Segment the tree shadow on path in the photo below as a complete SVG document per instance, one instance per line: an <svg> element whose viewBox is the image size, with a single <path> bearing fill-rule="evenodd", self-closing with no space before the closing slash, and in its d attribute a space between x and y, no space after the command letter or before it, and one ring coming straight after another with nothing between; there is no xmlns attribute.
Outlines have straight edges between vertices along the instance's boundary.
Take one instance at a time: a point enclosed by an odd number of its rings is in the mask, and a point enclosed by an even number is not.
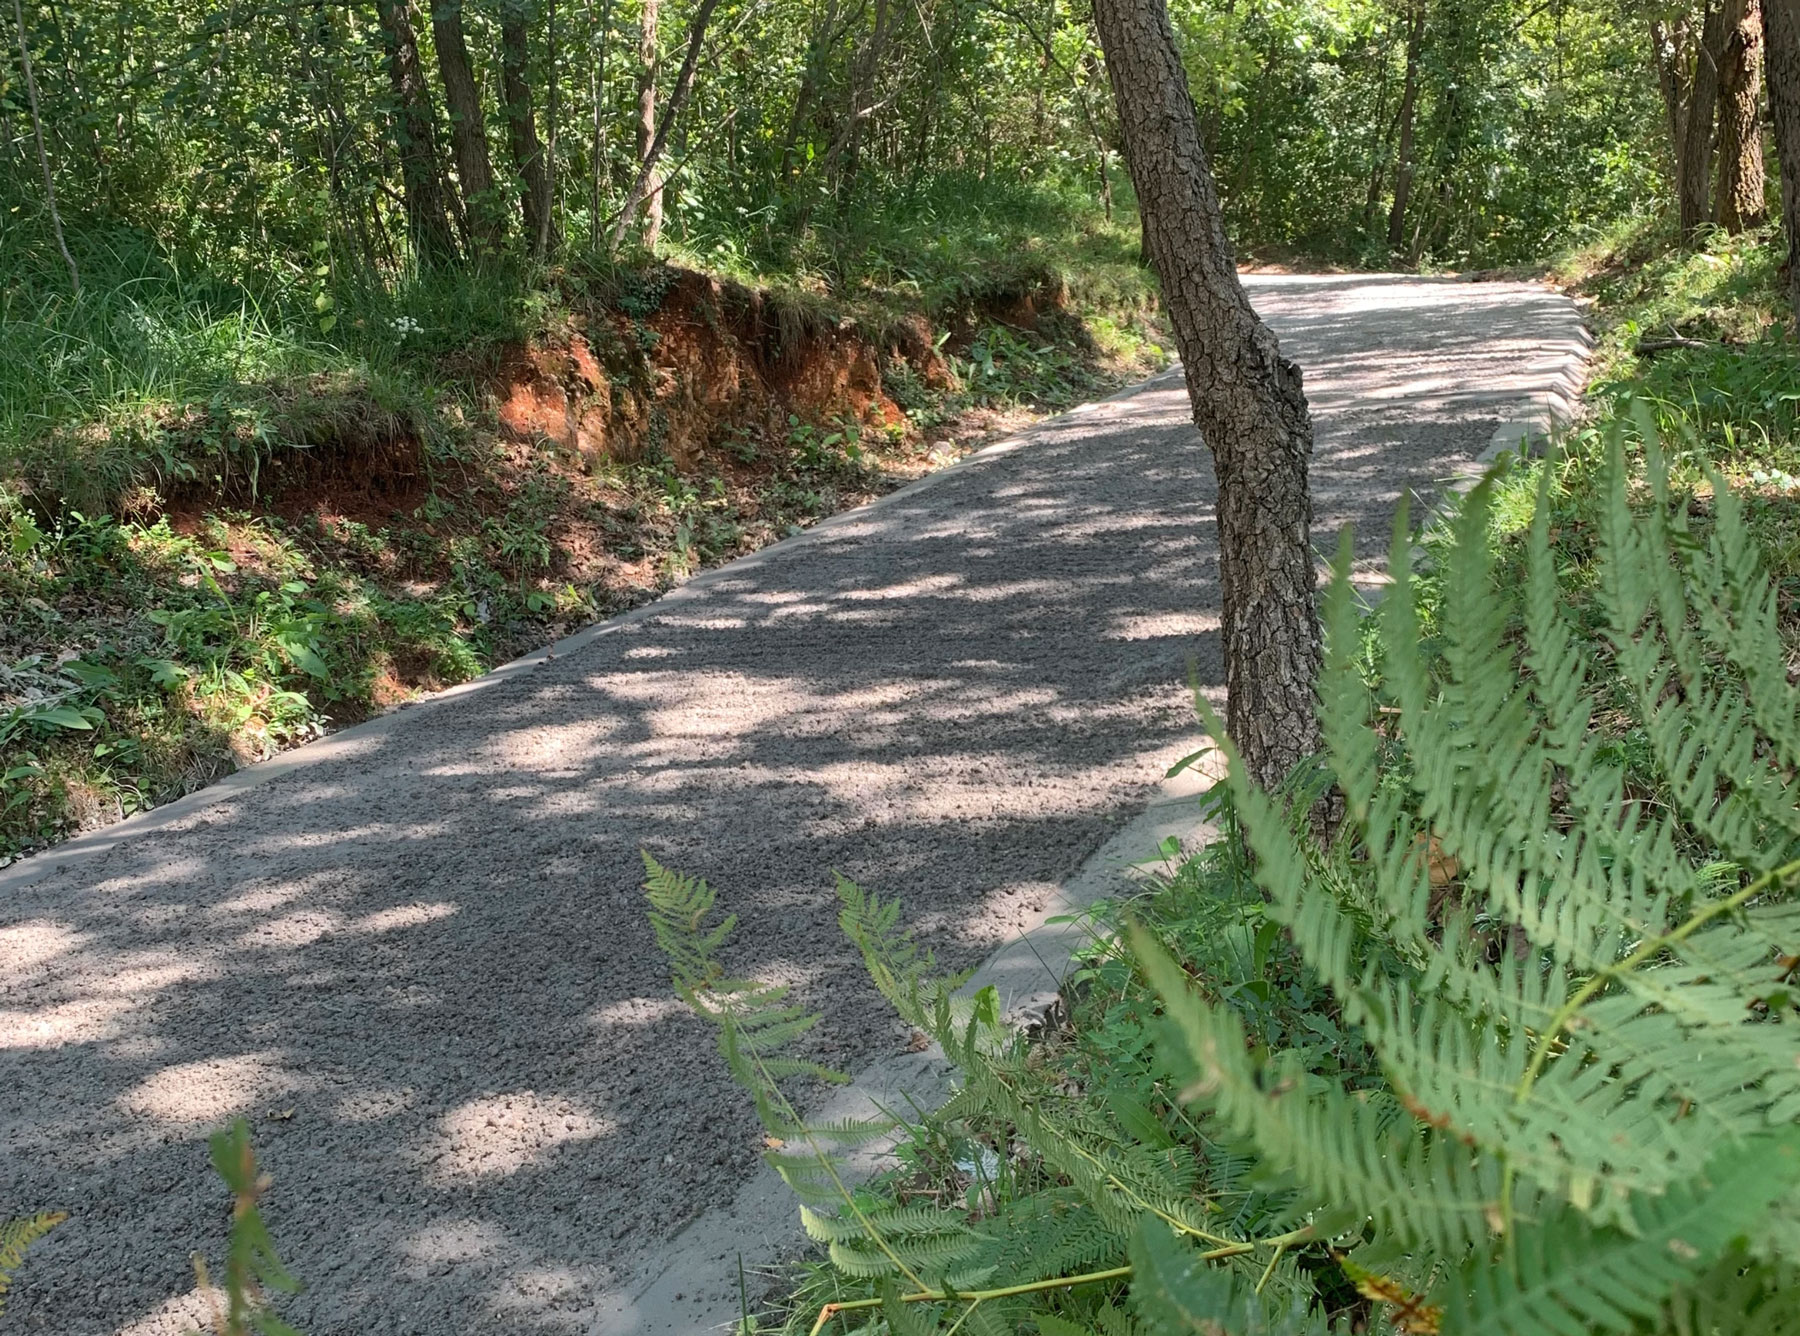
<svg viewBox="0 0 1800 1336"><path fill-rule="evenodd" d="M834 869L905 901L909 919L951 968L982 958L1134 810L1196 731L1184 686L1191 665L1209 691L1220 682L1211 472L1176 378L1040 426L1030 441L749 562L535 670L417 710L345 750L50 872L0 882L0 1211L53 1206L73 1214L32 1259L10 1314L22 1331L165 1333L192 1324L190 1251L221 1251L224 1195L205 1170L206 1133L242 1113L276 1181L267 1216L306 1293L283 1309L308 1335L585 1330L593 1306L670 1233L749 1174L762 1140L703 1028L677 1009L642 914L638 849L713 881L745 921L729 953L735 969L798 984L805 1001L830 1009L816 1055L848 1067L905 1043L835 928ZM1473 457L1505 410L1487 391L1560 334L1560 313L1535 298L1391 285L1388 306L1365 286L1331 282L1254 291L1305 368L1318 422L1316 533L1321 548L1345 522L1383 546L1395 499Z"/></svg>

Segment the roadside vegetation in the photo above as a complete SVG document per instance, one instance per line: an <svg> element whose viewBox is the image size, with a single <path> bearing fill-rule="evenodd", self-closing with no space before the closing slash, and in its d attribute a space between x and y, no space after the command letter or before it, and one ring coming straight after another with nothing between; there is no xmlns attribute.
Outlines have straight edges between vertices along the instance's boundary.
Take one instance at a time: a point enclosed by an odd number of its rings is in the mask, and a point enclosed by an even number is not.
<svg viewBox="0 0 1800 1336"><path fill-rule="evenodd" d="M0 762L0 862L188 792L235 768L483 671L575 628L651 599L696 571L755 549L955 458L997 433L1159 369L1165 358L1153 287L1135 257L1135 238L1074 195L1026 189L964 226L1000 227L1026 254L984 253L977 237L958 250L986 264L980 275L944 274L917 292L874 291L847 303L796 288L747 287L658 261L558 275L549 286L512 288L493 275L433 275L331 306L332 318L249 304L241 290L187 280L169 263L141 253L115 273L89 264L90 297L59 309L54 268L33 275L52 318L5 326L0 399L15 448L0 467ZM773 382L696 403L684 384L710 372Z"/></svg>
<svg viewBox="0 0 1800 1336"><path fill-rule="evenodd" d="M1179 57L1239 253L1275 263L1539 272L1586 300L1600 341L1585 416L1540 457L1510 460L1429 530L1396 534L1392 589L1372 610L1340 579L1327 601L1320 753L1278 785L1256 785L1212 719L1233 773L1204 800L1221 837L1203 851L1168 846L1142 894L1099 906L1057 1012L1022 1034L915 950L896 903L841 882L842 923L890 1006L960 1068L964 1089L944 1109L821 1128L804 1111L833 1073L807 1056L812 1017L778 988L736 978L710 888L650 863L649 912L681 998L716 1026L820 1249L796 1271L744 1286L744 1331L1139 1336L1349 1331L1419 1335L1800 1332L1800 1081L1793 1062L1800 825L1800 346L1792 332L1796 219L1761 139L1770 120L1800 181L1799 40L1790 9L1735 0L1625 10L1604 0L1364 0L1249 8L1223 1L1168 6ZM454 682L938 466L1029 415L1064 408L1164 364L1170 344L1090 6L474 2L241 7L17 3L0 100L0 863L201 786L223 772ZM236 1208L219 1331L274 1330L289 1286L256 1209L262 1183L242 1128L213 1142ZM863 1186L838 1179L844 1147L892 1137L896 1168ZM0 1226L0 1290L57 1216Z"/></svg>
<svg viewBox="0 0 1800 1336"><path fill-rule="evenodd" d="M1240 764L1201 803L1220 836L1198 852L1168 843L1139 893L1088 910L1091 944L1066 975L1059 1007L1024 1034L1001 1023L993 995L958 993L905 939L899 909L840 882L844 925L890 1004L958 1066L962 1090L946 1107L879 1127L812 1127L780 1093L781 1053L800 1042L784 1000L728 979L710 890L653 867L646 890L683 999L721 1027L721 1049L762 1112L821 1253L754 1306L745 1330L790 1332L1293 1333L1783 1332L1800 1329L1790 1236L1800 1171L1791 1082L1793 884L1800 854L1792 785L1800 634L1800 481L1794 476L1800 365L1770 229L1679 247L1663 221L1643 218L1559 261L1553 277L1587 298L1599 342L1585 416L1538 458L1512 459L1423 533L1396 535L1394 587L1371 609L1343 581L1327 601L1327 666L1319 688L1328 752L1273 795L1249 782ZM845 1193L822 1167L876 1134L896 1139L893 1170ZM1340 795L1323 843L1313 823L1323 793Z"/></svg>
<svg viewBox="0 0 1800 1336"><path fill-rule="evenodd" d="M622 0L573 8L508 0L218 10L179 0L100 6L21 3L0 78L0 844L0 863L195 788L228 769L458 680L939 464L1031 413L1064 408L1161 365L1172 342L1149 267L1092 15L1086 6L940 8ZM1642 57L1600 10L1493 7L1434 18L1369 0L1300 9L1176 6L1173 16L1240 245L1253 255L1444 266L1521 263L1564 235L1641 206L1655 194L1651 87L1616 77Z"/></svg>

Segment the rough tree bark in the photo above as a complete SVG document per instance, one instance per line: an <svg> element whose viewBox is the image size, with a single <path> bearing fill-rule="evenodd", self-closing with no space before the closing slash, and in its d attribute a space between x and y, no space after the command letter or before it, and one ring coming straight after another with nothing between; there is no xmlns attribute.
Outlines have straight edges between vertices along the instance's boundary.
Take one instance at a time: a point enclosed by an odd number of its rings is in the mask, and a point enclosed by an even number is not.
<svg viewBox="0 0 1800 1336"><path fill-rule="evenodd" d="M409 230L418 257L428 264L455 257L455 244L449 219L447 194L437 151L434 128L435 117L418 50L411 0L376 0L390 85L395 99L396 134Z"/></svg>
<svg viewBox="0 0 1800 1336"><path fill-rule="evenodd" d="M552 242L550 179L538 134L529 79L529 38L531 11L528 0L503 0L501 7L502 90L507 119L510 146L521 189L521 209L525 235L534 255L543 256Z"/></svg>
<svg viewBox="0 0 1800 1336"><path fill-rule="evenodd" d="M1758 0L1728 0L1725 23L1726 43L1721 75L1719 108L1718 177L1715 192L1715 222L1732 236L1760 223L1764 214L1765 174L1760 109L1761 79L1763 56L1763 23Z"/></svg>
<svg viewBox="0 0 1800 1336"><path fill-rule="evenodd" d="M1677 173L1679 229L1683 238L1692 239L1710 219L1709 194L1715 115L1720 89L1720 70L1724 55L1726 36L1724 5L1718 0L1709 0L1701 35L1695 54L1685 113Z"/></svg>
<svg viewBox="0 0 1800 1336"><path fill-rule="evenodd" d="M1196 423L1215 460L1228 728L1255 780L1274 785L1319 746L1313 687L1320 659L1308 480L1313 431L1298 368L1282 356L1275 337L1253 312L1237 276L1234 255L1224 230L1216 184L1198 134L1196 113L1163 0L1094 0L1094 10L1151 253L1176 334Z"/></svg>
<svg viewBox="0 0 1800 1336"><path fill-rule="evenodd" d="M432 11L432 23L437 59L450 117L452 146L471 240L477 252L497 251L504 237L504 219L494 200L492 171L480 90L469 54L462 16L462 0L440 0Z"/></svg>
<svg viewBox="0 0 1800 1336"><path fill-rule="evenodd" d="M645 248L654 251L659 241L663 214L663 193L660 178L650 154L656 131L656 104L659 67L659 0L642 0L639 49L640 73L638 96L637 150L640 169L648 171L643 236Z"/></svg>
<svg viewBox="0 0 1800 1336"><path fill-rule="evenodd" d="M1791 304L1800 320L1800 0L1763 0L1766 47L1766 78L1780 170L1782 220L1786 243L1785 281Z"/></svg>
<svg viewBox="0 0 1800 1336"><path fill-rule="evenodd" d="M1389 250L1398 252L1404 246L1406 217L1415 171L1415 138L1420 65L1426 18L1424 0L1414 0L1409 22L1403 90L1398 116L1399 134L1393 199L1388 221L1387 240Z"/></svg>

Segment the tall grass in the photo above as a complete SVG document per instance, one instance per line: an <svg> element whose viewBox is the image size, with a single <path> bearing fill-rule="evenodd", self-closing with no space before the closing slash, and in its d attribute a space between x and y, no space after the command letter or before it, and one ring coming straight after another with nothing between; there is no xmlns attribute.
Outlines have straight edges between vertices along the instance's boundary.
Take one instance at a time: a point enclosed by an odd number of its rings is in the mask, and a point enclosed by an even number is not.
<svg viewBox="0 0 1800 1336"><path fill-rule="evenodd" d="M264 256L254 274L235 261L229 274L162 244L145 231L75 218L69 234L85 279L75 298L47 232L27 221L0 238L0 482L19 482L50 506L104 509L140 482L183 475L197 436L254 438L245 449L277 448L287 432L292 387L327 373L382 400L420 402L466 392L469 366L486 347L530 338L591 304L610 305L649 258L629 255L617 266L601 257L569 253L554 270L513 260L377 275L324 254ZM913 312L970 330L998 303L1048 292L1089 319L1088 328L1064 331L1072 341L1123 339L1153 301L1153 281L1139 260L1136 219L1124 198L1110 220L1093 199L1089 183L939 177L896 200L892 194L703 211L695 193L675 198L664 259L785 291L833 324L846 313L880 320Z"/></svg>
<svg viewBox="0 0 1800 1336"><path fill-rule="evenodd" d="M744 201L703 211L689 198L677 202L667 235L672 255L697 267L716 269L751 283L799 283L843 297L872 293L914 302L932 313L954 305L973 291L1054 273L1077 303L1103 310L1141 306L1153 289L1148 270L1139 262L1137 216L1122 172L1114 183L1117 201L1110 220L1093 196L1092 181L1049 178L1026 180L943 173L911 189L832 200Z"/></svg>
<svg viewBox="0 0 1800 1336"><path fill-rule="evenodd" d="M333 363L337 350L312 338L283 312L274 295L183 270L127 230L79 236L85 283L80 299L70 296L65 275L51 262L54 255L25 228L0 234L0 269L11 277L0 293L0 450L15 449L54 430L146 404L204 399L223 384L313 370Z"/></svg>

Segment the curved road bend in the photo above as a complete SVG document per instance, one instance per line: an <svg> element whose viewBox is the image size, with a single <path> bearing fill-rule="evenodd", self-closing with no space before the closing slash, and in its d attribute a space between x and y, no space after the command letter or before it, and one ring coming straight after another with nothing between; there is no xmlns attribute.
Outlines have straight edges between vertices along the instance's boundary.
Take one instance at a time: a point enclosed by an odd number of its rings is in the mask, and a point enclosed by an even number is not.
<svg viewBox="0 0 1800 1336"><path fill-rule="evenodd" d="M575 1332L654 1247L750 1173L762 1143L746 1100L728 1084L708 1033L675 1006L640 908L638 847L713 881L745 919L731 959L742 971L791 980L831 1013L818 1056L850 1068L906 1038L869 991L834 924L833 868L895 896L948 965L972 964L1139 804L1193 725L1183 686L1190 660L1208 684L1220 681L1211 474L1175 374L1030 430L1026 447L989 456L815 534L720 571L572 653L474 692L407 711L268 781L0 874L0 1215L53 1206L72 1213L26 1263L7 1318L18 1332L165 1336L199 1319L189 1253L221 1254L225 1199L206 1162L206 1134L241 1113L276 1184L266 1212L285 1258L309 1288L282 1311L310 1336ZM1431 488L1578 364L1583 341L1572 305L1533 285L1356 277L1251 279L1253 297L1305 370L1318 431L1315 541L1327 551L1348 522L1379 552L1401 491Z"/></svg>

